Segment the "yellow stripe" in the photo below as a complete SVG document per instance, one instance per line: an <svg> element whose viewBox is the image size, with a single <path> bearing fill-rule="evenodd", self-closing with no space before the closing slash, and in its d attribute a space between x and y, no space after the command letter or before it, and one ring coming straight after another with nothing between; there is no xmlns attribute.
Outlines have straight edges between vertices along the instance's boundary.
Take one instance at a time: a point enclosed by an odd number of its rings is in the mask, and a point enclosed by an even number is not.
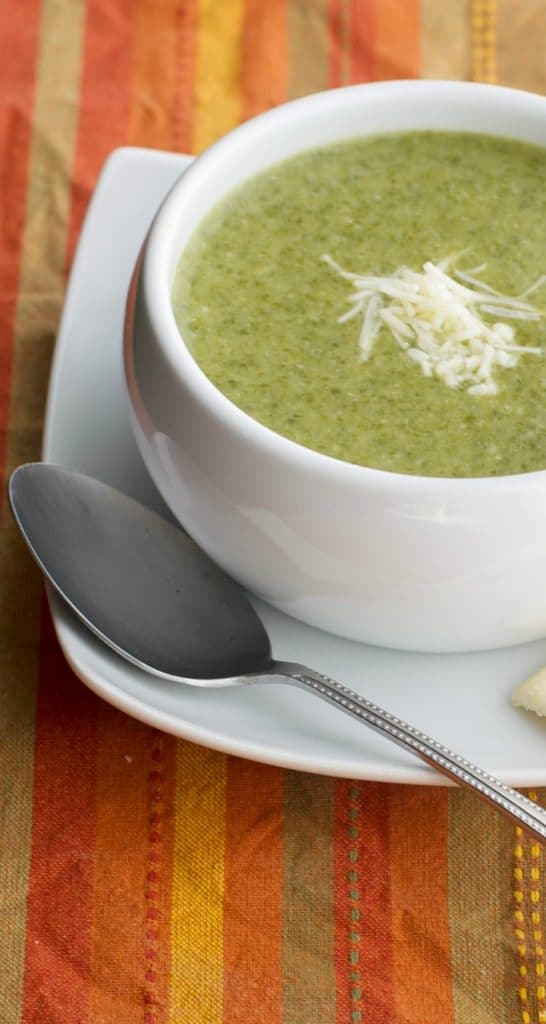
<svg viewBox="0 0 546 1024"><path fill-rule="evenodd" d="M177 768L175 804L174 852L171 939L171 966L170 1021L174 1024L183 1020L222 1024L223 1006L223 918L226 772L224 755L181 741L177 748Z"/></svg>
<svg viewBox="0 0 546 1024"><path fill-rule="evenodd" d="M530 1024L531 1019L543 1024L546 1020L546 993L544 981L546 971L545 960L545 940L542 909L543 899L541 880L543 873L543 848L531 839L518 827L515 831L513 876L514 880L514 937L519 960L518 970L519 978L518 993L522 1024ZM531 790L528 794L530 799L543 803L544 794Z"/></svg>
<svg viewBox="0 0 546 1024"><path fill-rule="evenodd" d="M84 20L83 3L71 0L43 0L41 16L27 194L14 339L10 411L6 455L6 473L23 461L39 458L44 400L52 346L62 301L70 192L70 180L76 131ZM7 644L3 670L2 721L5 734L0 737L0 795L5 833L9 838L5 856L0 857L0 916L10 922L1 939L2 989L9 1016L2 1021L20 1020L18 1008L22 997L26 904L31 836L34 723L42 579L25 553L8 516L4 516L0 544L3 600L0 606L0 634Z"/></svg>
<svg viewBox="0 0 546 1024"><path fill-rule="evenodd" d="M199 152L238 123L241 116L241 46L245 0L222 0L221 4L213 0L199 0L197 32L197 44L193 152Z"/></svg>
<svg viewBox="0 0 546 1024"><path fill-rule="evenodd" d="M497 82L497 15L496 0L472 0L471 17L472 61L472 79L479 82L492 83Z"/></svg>

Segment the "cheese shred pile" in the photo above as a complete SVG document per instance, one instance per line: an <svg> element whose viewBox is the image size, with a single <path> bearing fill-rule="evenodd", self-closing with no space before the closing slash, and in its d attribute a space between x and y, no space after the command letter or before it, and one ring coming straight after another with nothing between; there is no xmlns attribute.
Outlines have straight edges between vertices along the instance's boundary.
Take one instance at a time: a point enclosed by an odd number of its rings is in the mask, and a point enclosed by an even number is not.
<svg viewBox="0 0 546 1024"><path fill-rule="evenodd" d="M494 375L495 367L515 367L522 355L542 355L542 348L517 344L515 327L504 321L539 321L543 314L528 301L528 296L546 283L546 274L517 297L505 296L474 276L485 269L486 263L470 271L452 270L454 260L450 257L438 263L426 262L419 273L403 266L389 276L355 274L347 271L327 254L321 258L353 286L349 310L338 318L339 324L362 316L359 344L362 360L368 360L380 330L387 327L401 349L419 366L426 377L436 377L452 388L462 388L474 395L494 395L498 390ZM484 321L483 314L491 318L493 322Z"/></svg>

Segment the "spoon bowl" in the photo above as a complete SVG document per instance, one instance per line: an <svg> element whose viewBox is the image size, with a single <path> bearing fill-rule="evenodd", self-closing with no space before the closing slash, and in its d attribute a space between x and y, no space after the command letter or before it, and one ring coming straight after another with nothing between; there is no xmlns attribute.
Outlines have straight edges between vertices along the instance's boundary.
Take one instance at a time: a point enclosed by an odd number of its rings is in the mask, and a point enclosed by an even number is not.
<svg viewBox="0 0 546 1024"><path fill-rule="evenodd" d="M44 575L88 628L119 654L139 667L165 679L188 679L196 683L263 670L272 661L268 635L242 589L220 570L195 543L180 529L127 496L91 478L39 462L16 469L9 483L9 498L14 517Z"/></svg>

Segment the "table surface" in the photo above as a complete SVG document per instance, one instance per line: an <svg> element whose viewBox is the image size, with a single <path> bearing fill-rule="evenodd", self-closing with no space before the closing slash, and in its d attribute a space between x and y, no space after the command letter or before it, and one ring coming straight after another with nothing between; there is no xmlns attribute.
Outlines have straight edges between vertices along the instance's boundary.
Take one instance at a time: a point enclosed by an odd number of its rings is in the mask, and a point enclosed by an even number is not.
<svg viewBox="0 0 546 1024"><path fill-rule="evenodd" d="M540 1024L546 1022L543 938L542 850L461 791L314 776L242 760L163 734L126 716L91 693L71 674L54 636L39 574L22 548L4 502L0 532L0 913L0 1021L4 1024L323 1024ZM463 78L546 92L546 4L537 0L338 0L118 0L10 0L0 7L1 266L0 457L5 481L16 464L39 458L49 370L66 280L88 201L107 154L123 144L196 154L235 124L284 100L333 86L389 78Z"/></svg>

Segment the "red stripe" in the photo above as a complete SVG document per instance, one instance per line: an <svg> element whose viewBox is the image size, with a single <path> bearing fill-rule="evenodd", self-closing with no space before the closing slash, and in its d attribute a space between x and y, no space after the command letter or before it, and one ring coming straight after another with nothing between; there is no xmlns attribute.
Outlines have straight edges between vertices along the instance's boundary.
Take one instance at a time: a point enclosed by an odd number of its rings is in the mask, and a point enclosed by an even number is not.
<svg viewBox="0 0 546 1024"><path fill-rule="evenodd" d="M343 1024L352 1020L372 1021L376 1024L391 1024L395 1017L393 982L389 856L388 786L372 783L341 781L336 783L334 879L335 903L335 958L337 1022Z"/></svg>
<svg viewBox="0 0 546 1024"><path fill-rule="evenodd" d="M352 1005L349 976L351 951L353 943L351 936L353 932L351 918L351 906L348 894L347 875L349 868L352 840L349 834L350 783L344 780L335 782L334 834L334 900L335 942L334 961L336 984L336 1024L347 1024L351 1019Z"/></svg>
<svg viewBox="0 0 546 1024"><path fill-rule="evenodd" d="M224 937L224 1024L282 1024L281 936L282 892L282 832L283 810L282 772L278 769L229 757L227 761L226 807Z"/></svg>
<svg viewBox="0 0 546 1024"><path fill-rule="evenodd" d="M172 839L175 738L155 731L101 702L99 708L96 744L96 807L90 1009L90 1024L104 1021L128 1024L166 1024L168 1015L170 965L170 914L172 883Z"/></svg>
<svg viewBox="0 0 546 1024"><path fill-rule="evenodd" d="M36 60L39 38L40 3L36 0L27 0L23 3L0 4L0 95L3 100L0 109L0 143L2 150L2 177L0 185L0 217L2 224L0 239L0 472L4 472L6 441L10 404L10 394L16 308L26 208L26 197L35 84Z"/></svg>
<svg viewBox="0 0 546 1024"><path fill-rule="evenodd" d="M374 0L352 0L350 15L350 47L351 53L350 70L351 82L356 83L369 81L373 78L374 42Z"/></svg>
<svg viewBox="0 0 546 1024"><path fill-rule="evenodd" d="M88 1019L91 944L95 802L95 759L98 700L74 676L66 664L54 635L47 607L43 616L35 747L34 805L28 904L23 1024L84 1024Z"/></svg>
<svg viewBox="0 0 546 1024"><path fill-rule="evenodd" d="M88 0L79 122L73 173L72 206L68 248L68 262L70 263L89 197L105 159L113 149L126 144L130 110L130 84L135 0Z"/></svg>
<svg viewBox="0 0 546 1024"><path fill-rule="evenodd" d="M186 0L180 5L178 17L178 34L176 99L176 106L174 116L174 143L176 150L185 153L193 153L193 114L195 87L196 44L197 22L197 0Z"/></svg>

